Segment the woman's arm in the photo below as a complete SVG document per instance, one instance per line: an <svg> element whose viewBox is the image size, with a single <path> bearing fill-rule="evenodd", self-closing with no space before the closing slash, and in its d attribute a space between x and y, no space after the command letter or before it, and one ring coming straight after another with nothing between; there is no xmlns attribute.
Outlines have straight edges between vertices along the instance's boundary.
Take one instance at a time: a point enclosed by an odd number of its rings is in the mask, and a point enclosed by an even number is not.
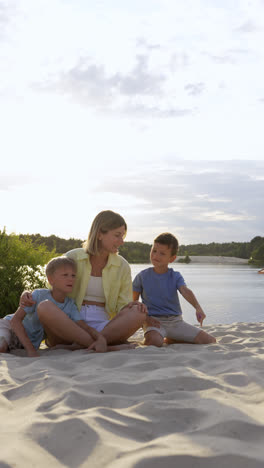
<svg viewBox="0 0 264 468"><path fill-rule="evenodd" d="M21 306L19 306L13 318L11 319L10 324L11 328L14 332L26 350L29 357L38 357L39 355L35 349L28 336L26 332L22 322L26 314L24 310Z"/></svg>

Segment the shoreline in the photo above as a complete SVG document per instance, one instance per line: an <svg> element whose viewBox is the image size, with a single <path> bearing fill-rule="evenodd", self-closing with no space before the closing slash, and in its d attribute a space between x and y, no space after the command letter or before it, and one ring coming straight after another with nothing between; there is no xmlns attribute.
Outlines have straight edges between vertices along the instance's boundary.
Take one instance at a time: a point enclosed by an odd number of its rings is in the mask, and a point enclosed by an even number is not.
<svg viewBox="0 0 264 468"><path fill-rule="evenodd" d="M248 259L244 259L235 257L217 256L189 256L190 259L192 264L200 263L205 264L220 264L229 265L227 264L234 265L248 265ZM185 258L185 256L179 256L174 263L179 263L179 260Z"/></svg>

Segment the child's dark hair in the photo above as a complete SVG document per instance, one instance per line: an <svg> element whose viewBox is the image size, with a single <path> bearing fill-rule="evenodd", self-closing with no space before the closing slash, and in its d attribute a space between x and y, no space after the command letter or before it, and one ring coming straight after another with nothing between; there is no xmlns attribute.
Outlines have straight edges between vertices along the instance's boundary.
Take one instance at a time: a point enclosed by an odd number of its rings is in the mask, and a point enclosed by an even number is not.
<svg viewBox="0 0 264 468"><path fill-rule="evenodd" d="M164 245L167 245L171 250L171 254L172 256L176 255L178 251L179 245L177 238L172 234L170 233L162 233L154 239L154 242Z"/></svg>
<svg viewBox="0 0 264 468"><path fill-rule="evenodd" d="M74 270L72 271L76 272L77 268L76 262L72 259L66 256L59 256L61 257L56 257L49 261L47 265L46 266L46 271L45 269L46 275L47 277L53 274L59 268L63 266L69 266Z"/></svg>

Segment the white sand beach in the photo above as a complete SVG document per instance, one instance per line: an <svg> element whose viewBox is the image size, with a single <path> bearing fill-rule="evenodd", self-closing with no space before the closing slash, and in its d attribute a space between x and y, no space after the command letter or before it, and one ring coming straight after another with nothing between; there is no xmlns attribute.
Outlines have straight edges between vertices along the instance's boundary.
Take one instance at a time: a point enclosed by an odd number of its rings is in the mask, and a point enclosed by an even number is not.
<svg viewBox="0 0 264 468"><path fill-rule="evenodd" d="M264 323L237 323L230 325L212 325L203 328L218 337L215 345L201 346L178 344L158 348L140 346L136 349L104 354L88 354L83 350L74 352L42 349L40 358L25 358L22 351L7 355L0 354L0 370L1 392L0 396L1 434L0 468L52 467L166 468L173 467L194 468L221 467L244 468L262 468L264 464Z"/></svg>

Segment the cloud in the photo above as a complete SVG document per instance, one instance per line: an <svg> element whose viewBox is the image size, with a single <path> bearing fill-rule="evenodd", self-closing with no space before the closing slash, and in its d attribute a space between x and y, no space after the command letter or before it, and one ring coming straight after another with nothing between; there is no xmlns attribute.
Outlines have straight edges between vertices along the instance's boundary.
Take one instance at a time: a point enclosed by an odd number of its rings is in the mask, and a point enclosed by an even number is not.
<svg viewBox="0 0 264 468"><path fill-rule="evenodd" d="M165 81L165 75L150 71L148 65L148 56L139 54L136 58L136 65L129 73L122 73L118 72L108 76L104 66L93 63L89 57L80 58L77 64L69 70L58 75L58 76L49 78L45 81L35 86L43 90L54 90L59 92L68 94L79 99L99 100L104 101L106 97L111 98L118 96L158 96L162 94L162 86Z"/></svg>
<svg viewBox="0 0 264 468"><path fill-rule="evenodd" d="M123 107L122 112L128 116L132 117L153 118L153 119L158 118L168 118L183 117L194 113L194 109L182 108L172 108L164 109L157 107L148 107L140 104L136 104L130 103L132 104L127 104Z"/></svg>
<svg viewBox="0 0 264 468"><path fill-rule="evenodd" d="M197 83L190 83L186 85L184 89L186 90L189 95L196 96L202 94L205 89L205 84L201 82Z"/></svg>
<svg viewBox="0 0 264 468"><path fill-rule="evenodd" d="M166 79L165 75L158 73L150 72L148 66L148 57L145 55L139 55L136 57L137 63L136 65L128 75L117 74L115 78L115 82L121 94L128 95L159 95L163 92L161 88Z"/></svg>
<svg viewBox="0 0 264 468"><path fill-rule="evenodd" d="M225 221L229 222L240 221L250 221L255 219L255 216L251 216L246 214L239 213L239 214L220 211L210 211L208 212L203 212L200 216L200 217L205 219L206 220L211 220L214 222L220 221L219 222Z"/></svg>
<svg viewBox="0 0 264 468"><path fill-rule="evenodd" d="M171 71L174 72L179 70L184 69L189 66L190 62L190 59L187 53L183 51L181 52L173 53L170 58L170 61L169 66Z"/></svg>
<svg viewBox="0 0 264 468"><path fill-rule="evenodd" d="M132 174L124 180L119 178L106 181L97 189L109 193L124 194L134 196L135 201L133 209L135 214L131 213L132 219L136 219L142 228L152 226L156 234L160 229L160 225L169 230L182 232L182 243L199 242L243 240L249 240L264 231L264 222L262 214L264 197L264 163L236 161L214 162L202 161L198 162L175 161L170 169L162 170L154 167L142 172L138 169L136 174Z"/></svg>
<svg viewBox="0 0 264 468"><path fill-rule="evenodd" d="M141 47L149 51L155 50L159 50L161 47L161 45L157 43L157 44L152 43L148 42L146 38L142 37L141 37L136 40L136 45L139 47Z"/></svg>
<svg viewBox="0 0 264 468"><path fill-rule="evenodd" d="M24 176L22 177L18 175L11 175L1 176L0 174L0 191L10 191L14 189L16 187L28 185L30 183L36 180L36 178L32 176Z"/></svg>
<svg viewBox="0 0 264 468"><path fill-rule="evenodd" d="M9 14L11 10L11 2L9 2L6 0L1 0L0 3L0 24L1 26L5 24L9 21Z"/></svg>
<svg viewBox="0 0 264 468"><path fill-rule="evenodd" d="M234 65L241 61L241 59L245 57L249 54L249 50L244 48L240 48L238 47L236 48L230 48L221 52L222 53L210 53L206 52L202 55L204 55L208 56L211 60L212 61L217 64L229 64Z"/></svg>
<svg viewBox="0 0 264 468"><path fill-rule="evenodd" d="M212 61L218 64L229 64L234 65L236 62L236 60L232 54L216 55L211 54L207 54Z"/></svg>
<svg viewBox="0 0 264 468"><path fill-rule="evenodd" d="M96 110L131 117L169 118L182 117L194 113L193 109L168 105L165 101L163 87L166 81L165 75L149 69L149 57L146 55L136 55L136 65L129 72L125 73L118 72L113 74L107 74L106 70L104 66L93 63L89 57L84 57L80 59L76 65L69 70L59 74L55 77L51 77L42 83L34 84L33 87L38 90L56 92L70 97L88 107L96 108ZM202 83L198 83L190 86L189 93L196 94L202 92Z"/></svg>
<svg viewBox="0 0 264 468"><path fill-rule="evenodd" d="M242 25L237 28L236 29L237 32L246 33L253 33L259 30L258 26L251 20L246 20Z"/></svg>
<svg viewBox="0 0 264 468"><path fill-rule="evenodd" d="M18 10L17 9L17 1L13 0L0 0L0 38L2 38L3 37L7 27L11 22Z"/></svg>

